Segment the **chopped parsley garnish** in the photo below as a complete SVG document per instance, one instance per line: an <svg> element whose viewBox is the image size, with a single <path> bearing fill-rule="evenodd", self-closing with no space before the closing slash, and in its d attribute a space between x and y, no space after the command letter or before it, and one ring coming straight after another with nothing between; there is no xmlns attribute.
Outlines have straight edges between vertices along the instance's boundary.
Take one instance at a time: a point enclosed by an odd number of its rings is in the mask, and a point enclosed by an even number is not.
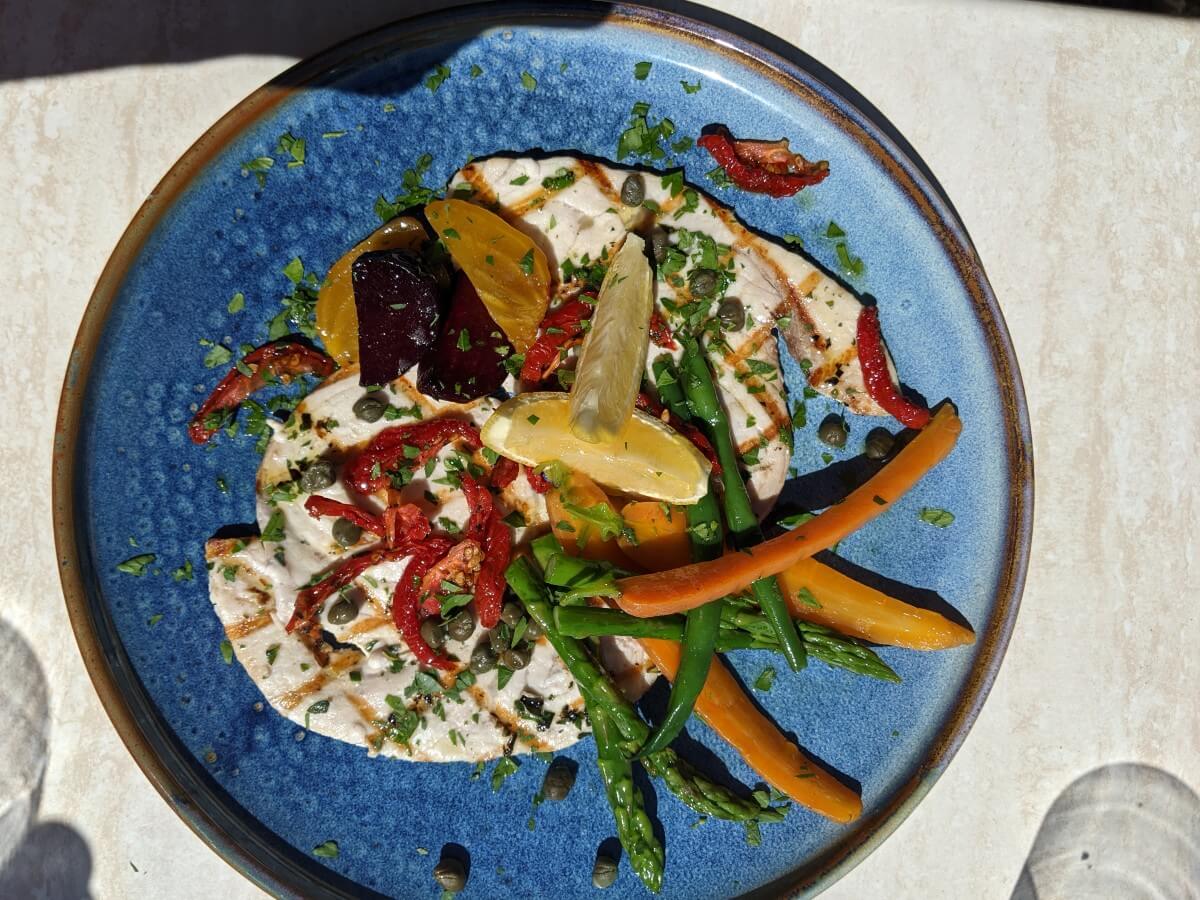
<svg viewBox="0 0 1200 900"><path fill-rule="evenodd" d="M587 507L562 499L563 509L574 517L597 527L603 540L607 541L619 536L623 536L632 543L636 543L636 537L632 529L628 526L620 515L608 504L603 502Z"/></svg>
<svg viewBox="0 0 1200 900"><path fill-rule="evenodd" d="M845 242L839 242L835 248L839 263L845 274L849 275L860 276L863 272L864 266L861 259L850 254Z"/></svg>
<svg viewBox="0 0 1200 900"><path fill-rule="evenodd" d="M663 159L667 154L661 143L669 140L676 130L673 122L664 116L658 123L651 124L648 118L650 104L643 102L633 104L628 127L620 134L617 146L617 159L621 160L628 156L638 157L651 160Z"/></svg>
<svg viewBox="0 0 1200 900"><path fill-rule="evenodd" d="M227 305L227 311L232 314L242 311L245 305L245 298L243 292L237 292L232 296Z"/></svg>
<svg viewBox="0 0 1200 900"><path fill-rule="evenodd" d="M767 666L760 673L753 683L754 689L759 691L766 692L770 690L774 683L777 673L775 668L771 666Z"/></svg>
<svg viewBox="0 0 1200 900"><path fill-rule="evenodd" d="M308 730L310 723L310 717L313 715L319 715L327 713L331 702L326 698L315 702L308 707L305 712L305 729Z"/></svg>
<svg viewBox="0 0 1200 900"><path fill-rule="evenodd" d="M281 645L277 643L271 645L266 648L265 655L267 661L269 665L273 666L276 662Z"/></svg>
<svg viewBox="0 0 1200 900"><path fill-rule="evenodd" d="M459 333L456 343L457 350L466 351L470 349L471 344L469 332L465 327Z"/></svg>
<svg viewBox="0 0 1200 900"><path fill-rule="evenodd" d="M648 61L642 61L634 64L634 76L636 80L643 81L648 77L652 67L652 63Z"/></svg>
<svg viewBox="0 0 1200 900"><path fill-rule="evenodd" d="M665 190L669 190L670 197L676 197L683 191L683 174L682 170L675 170L662 176L661 181L661 187Z"/></svg>
<svg viewBox="0 0 1200 900"><path fill-rule="evenodd" d="M477 78L485 72L478 64L472 64L469 70L469 74L472 79Z"/></svg>
<svg viewBox="0 0 1200 900"><path fill-rule="evenodd" d="M689 84L686 80L681 80L680 82L686 94L694 94L701 90L701 80L697 78L695 84Z"/></svg>
<svg viewBox="0 0 1200 900"><path fill-rule="evenodd" d="M288 155L292 158L287 163L287 168L296 168L304 165L306 154L306 147L304 138L295 138L290 132L286 132L278 138L276 153Z"/></svg>
<svg viewBox="0 0 1200 900"><path fill-rule="evenodd" d="M534 252L532 247L520 258L518 263L520 268L524 274L528 276L532 274L534 265Z"/></svg>
<svg viewBox="0 0 1200 900"><path fill-rule="evenodd" d="M243 177L247 177L253 172L260 188L264 187L266 182L266 173L273 167L275 160L269 156L260 156L243 163L241 167L241 173Z"/></svg>
<svg viewBox="0 0 1200 900"><path fill-rule="evenodd" d="M232 351L227 347L221 344L213 344L204 357L204 364L206 368L212 368L222 366L230 362L232 358Z"/></svg>
<svg viewBox="0 0 1200 900"><path fill-rule="evenodd" d="M503 666L497 666L497 686L499 690L503 690L513 675L513 670Z"/></svg>
<svg viewBox="0 0 1200 900"><path fill-rule="evenodd" d="M537 89L538 84L537 80L532 74L527 71L523 71L520 77L521 83L524 89L531 92Z"/></svg>
<svg viewBox="0 0 1200 900"><path fill-rule="evenodd" d="M155 614L151 616L147 619L147 625L151 627L155 626L163 618L163 614Z"/></svg>
<svg viewBox="0 0 1200 900"><path fill-rule="evenodd" d="M798 234L789 233L784 235L783 239L786 244L795 245L801 247L805 246L803 240Z"/></svg>
<svg viewBox="0 0 1200 900"><path fill-rule="evenodd" d="M513 756L504 756L498 761L491 774L491 785L493 792L498 792L505 780L513 775L518 769L520 764Z"/></svg>
<svg viewBox="0 0 1200 900"><path fill-rule="evenodd" d="M532 414L527 417L527 421L532 425L537 425L541 418L536 415Z"/></svg>
<svg viewBox="0 0 1200 900"><path fill-rule="evenodd" d="M453 228L446 228L441 234L446 238L456 240L460 239L461 236L457 230Z"/></svg>
<svg viewBox="0 0 1200 900"><path fill-rule="evenodd" d="M154 563L157 555L150 553L136 555L120 563L116 567L117 571L138 577L143 576L146 572L147 568Z"/></svg>
<svg viewBox="0 0 1200 900"><path fill-rule="evenodd" d="M518 510L513 510L504 517L503 521L510 526L516 528L523 528L527 526L526 520L523 514Z"/></svg>
<svg viewBox="0 0 1200 900"><path fill-rule="evenodd" d="M439 64L435 69L433 73L424 80L424 84L430 91L436 93L437 89L451 76L451 68L443 64Z"/></svg>
<svg viewBox="0 0 1200 900"><path fill-rule="evenodd" d="M344 130L338 130L336 131L328 131L322 133L322 139L337 139L345 136L348 132Z"/></svg>
<svg viewBox="0 0 1200 900"><path fill-rule="evenodd" d="M272 514L266 527L262 530L261 540L265 543L282 543L285 537L284 520L282 510L276 510Z"/></svg>
<svg viewBox="0 0 1200 900"><path fill-rule="evenodd" d="M947 510L940 508L924 507L917 513L920 520L939 528L946 528L954 522L955 518L954 514Z"/></svg>
<svg viewBox="0 0 1200 900"><path fill-rule="evenodd" d="M338 843L332 840L328 840L313 848L312 852L314 856L322 858L337 858L340 851Z"/></svg>
<svg viewBox="0 0 1200 900"><path fill-rule="evenodd" d="M193 581L193 567L190 560L185 560L183 564L172 572L173 578L176 582Z"/></svg>
<svg viewBox="0 0 1200 900"><path fill-rule="evenodd" d="M227 639L221 641L219 647L220 653L225 664L229 666L232 662L234 654L231 642Z"/></svg>
<svg viewBox="0 0 1200 900"><path fill-rule="evenodd" d="M401 178L402 190L391 202L381 196L376 199L374 210L382 222L390 221L406 209L415 206L422 206L436 198L438 191L423 185L423 179L432 163L432 156L427 153L418 157L413 167L404 171Z"/></svg>
<svg viewBox="0 0 1200 900"><path fill-rule="evenodd" d="M825 237L832 239L845 237L845 233L841 227L839 227L837 223L831 220L828 225L825 233Z"/></svg>
<svg viewBox="0 0 1200 900"><path fill-rule="evenodd" d="M510 181L510 184L514 185L519 186L523 185L529 181L529 177L527 174L523 174L515 178Z"/></svg>
<svg viewBox="0 0 1200 900"><path fill-rule="evenodd" d="M718 166L706 173L706 177L715 184L718 188L730 188L735 186L734 183L728 176L722 167Z"/></svg>
<svg viewBox="0 0 1200 900"><path fill-rule="evenodd" d="M812 608L819 609L823 607L810 590L806 587L801 587L797 593L797 599L803 604ZM813 518L810 514L809 518Z"/></svg>

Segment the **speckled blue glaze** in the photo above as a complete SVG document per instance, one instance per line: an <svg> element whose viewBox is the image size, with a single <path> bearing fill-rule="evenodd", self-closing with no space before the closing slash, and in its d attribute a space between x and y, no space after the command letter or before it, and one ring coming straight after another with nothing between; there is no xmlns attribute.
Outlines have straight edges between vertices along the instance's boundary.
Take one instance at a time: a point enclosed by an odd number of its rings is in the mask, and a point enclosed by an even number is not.
<svg viewBox="0 0 1200 900"><path fill-rule="evenodd" d="M822 236L835 219L867 267L852 286L879 299L888 341L907 383L933 402L952 397L966 426L953 455L891 510L841 544L840 556L898 582L937 592L981 633L990 623L1011 515L1004 410L988 335L941 240L882 165L813 103L729 55L616 21L566 27L523 24L402 51L403 27L270 110L212 158L151 234L119 289L90 375L76 482L93 602L114 660L127 653L130 691L143 690L167 741L186 750L174 761L210 820L238 820L279 855L262 859L256 877L280 891L271 866L299 867L309 873L311 893L369 891L400 897L437 896L430 872L444 844L462 844L472 855L467 898L591 896L590 872L597 845L614 831L586 741L568 752L581 763L579 779L567 802L530 807L546 766L530 756L496 794L468 766L372 761L359 749L301 731L270 710L255 711L261 695L240 668L221 660L221 628L210 609L203 569L203 541L223 525L252 522L256 455L247 436L194 448L184 432L191 412L222 373L204 368L200 339L259 344L289 285L280 270L294 255L318 273L378 224L372 203L399 192L401 173L423 153L433 154L427 184L437 186L469 157L504 151L571 148L611 158L633 102L647 101L687 136L718 120L739 134L789 138L808 158L831 160L833 176L798 199L781 201L713 188L708 155L694 148L669 161L759 229L802 236L806 252L836 272L835 243ZM814 664L798 678L766 654L741 653L730 660L748 683L769 663L781 676L759 702L815 756L860 785L868 818L917 773L973 669L977 648L931 654L882 649L904 685L881 684ZM761 849L746 848L740 827L698 819L665 791L650 806L663 827L668 857L663 897L718 897L751 890L821 860L849 833L805 811L793 809L784 824L763 829ZM834 403L808 400L807 427L797 430L794 466L804 474L825 467L815 428ZM689 728L699 759L717 763L746 785L754 774L702 725ZM288 169L275 144L284 131L307 140L305 165ZM116 564L141 551L156 554L156 566L140 579L117 572ZM874 421L850 417L851 439L834 461L853 458ZM923 505L953 510L953 527L934 529L916 517ZM240 168L246 159L276 157L262 187ZM645 893L625 865L611 896ZM312 860L311 848L333 838L341 848L336 860ZM441 62L453 73L434 93L421 82ZM170 573L188 559L197 578L176 582ZM231 315L226 302L243 291L246 309ZM654 62L647 80L633 79L639 60ZM701 91L686 94L679 81L700 79ZM817 95L837 107L839 99L814 82ZM523 70L537 78L536 91L522 87ZM789 362L788 386L801 384Z"/></svg>

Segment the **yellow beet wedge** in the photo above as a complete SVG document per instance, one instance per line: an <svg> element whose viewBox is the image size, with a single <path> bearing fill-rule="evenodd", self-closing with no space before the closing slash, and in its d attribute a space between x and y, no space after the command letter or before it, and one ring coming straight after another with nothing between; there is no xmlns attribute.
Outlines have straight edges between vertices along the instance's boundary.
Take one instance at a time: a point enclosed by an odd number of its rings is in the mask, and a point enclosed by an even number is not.
<svg viewBox="0 0 1200 900"><path fill-rule="evenodd" d="M660 420L636 410L613 440L595 443L580 440L570 431L567 395L555 391L522 394L503 403L483 426L481 434L484 445L498 453L530 466L556 460L584 474L609 490L680 504L697 503L707 489L710 464L691 443Z"/></svg>
<svg viewBox="0 0 1200 900"><path fill-rule="evenodd" d="M549 303L551 279L546 255L529 237L492 212L478 205L456 199L431 202L424 208L427 218L442 240L454 261L463 270L491 315L518 352L524 352L534 340Z"/></svg>
<svg viewBox="0 0 1200 900"><path fill-rule="evenodd" d="M653 307L653 277L645 252L644 239L630 232L612 259L599 293L590 329L582 347L570 396L570 428L579 439L591 442L611 441L631 416L644 374L649 337L649 322Z"/></svg>

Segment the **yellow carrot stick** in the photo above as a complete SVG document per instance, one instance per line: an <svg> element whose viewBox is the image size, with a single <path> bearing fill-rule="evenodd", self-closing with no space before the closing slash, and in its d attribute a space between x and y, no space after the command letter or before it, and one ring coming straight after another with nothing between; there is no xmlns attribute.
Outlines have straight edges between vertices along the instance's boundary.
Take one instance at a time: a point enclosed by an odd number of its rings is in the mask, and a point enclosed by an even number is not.
<svg viewBox="0 0 1200 900"><path fill-rule="evenodd" d="M806 558L780 574L779 579L793 617L828 627L841 634L881 644L919 650L938 650L975 642L974 632L935 612L910 605L887 594L862 584L830 567Z"/></svg>
<svg viewBox="0 0 1200 900"><path fill-rule="evenodd" d="M798 746L788 739L751 701L718 656L713 662L694 710L723 739L730 744L767 783L796 802L840 823L852 821L862 813L861 799L855 792L805 756ZM673 679L680 661L680 648L677 642L655 639L642 639L640 643L654 663L669 679Z"/></svg>

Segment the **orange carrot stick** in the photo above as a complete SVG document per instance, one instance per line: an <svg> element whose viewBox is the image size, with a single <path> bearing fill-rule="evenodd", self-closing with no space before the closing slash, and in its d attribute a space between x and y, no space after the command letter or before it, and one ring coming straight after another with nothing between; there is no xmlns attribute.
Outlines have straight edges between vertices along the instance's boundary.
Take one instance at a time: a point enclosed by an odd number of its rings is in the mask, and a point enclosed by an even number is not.
<svg viewBox="0 0 1200 900"><path fill-rule="evenodd" d="M713 662L694 709L714 731L740 753L743 758L766 782L796 802L840 823L852 821L860 815L862 807L860 796L805 756L752 702L718 656ZM680 648L676 642L656 639L644 639L639 642L655 664L668 678L673 679L680 661Z"/></svg>
<svg viewBox="0 0 1200 900"><path fill-rule="evenodd" d="M961 422L949 404L942 405L931 421L889 464L841 502L790 532L741 551L727 553L718 559L619 580L621 609L633 615L643 617L682 612L740 590L760 578L775 575L819 551L831 547L888 508L949 453L961 432Z"/></svg>
<svg viewBox="0 0 1200 900"><path fill-rule="evenodd" d="M935 612L916 607L862 584L830 567L807 558L781 573L779 579L793 617L828 627L842 634L881 644L919 650L938 650L975 642L974 632Z"/></svg>

